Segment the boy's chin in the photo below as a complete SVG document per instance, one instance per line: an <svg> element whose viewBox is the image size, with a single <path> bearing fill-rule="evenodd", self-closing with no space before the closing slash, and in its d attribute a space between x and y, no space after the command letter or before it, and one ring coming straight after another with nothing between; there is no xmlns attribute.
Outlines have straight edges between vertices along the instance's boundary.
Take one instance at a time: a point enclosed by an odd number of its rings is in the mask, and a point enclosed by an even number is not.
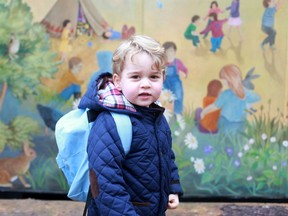
<svg viewBox="0 0 288 216"><path fill-rule="evenodd" d="M133 105L144 107L148 107L154 102L137 102L132 104L135 104Z"/></svg>

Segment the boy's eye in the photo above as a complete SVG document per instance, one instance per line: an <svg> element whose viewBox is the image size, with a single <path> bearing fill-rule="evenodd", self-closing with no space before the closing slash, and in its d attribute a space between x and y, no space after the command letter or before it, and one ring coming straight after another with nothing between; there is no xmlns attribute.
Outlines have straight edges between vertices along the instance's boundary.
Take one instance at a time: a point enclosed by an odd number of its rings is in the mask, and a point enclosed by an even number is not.
<svg viewBox="0 0 288 216"><path fill-rule="evenodd" d="M160 75L152 75L151 78L154 79L159 79L160 77Z"/></svg>
<svg viewBox="0 0 288 216"><path fill-rule="evenodd" d="M138 75L134 75L129 78L135 79L139 79L140 76Z"/></svg>

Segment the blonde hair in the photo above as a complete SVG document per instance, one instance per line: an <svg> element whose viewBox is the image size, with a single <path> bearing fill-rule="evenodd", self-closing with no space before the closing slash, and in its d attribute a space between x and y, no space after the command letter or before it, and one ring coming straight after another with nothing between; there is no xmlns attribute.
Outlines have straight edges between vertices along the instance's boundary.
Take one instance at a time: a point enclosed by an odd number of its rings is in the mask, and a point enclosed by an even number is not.
<svg viewBox="0 0 288 216"><path fill-rule="evenodd" d="M121 75L121 73L123 70L126 58L128 57L132 60L133 56L134 56L139 53L144 52L148 54L152 59L154 63L154 67L158 70L163 72L164 74L164 70L166 63L166 57L164 49L159 42L152 38L147 36L141 35L136 35L131 37L127 40L120 44L120 45L115 51L113 55L112 61L113 61L112 67L113 69L113 74Z"/></svg>
<svg viewBox="0 0 288 216"><path fill-rule="evenodd" d="M220 71L219 77L221 78L219 79L225 79L227 82L229 87L239 98L243 99L245 96L244 88L242 84L242 77L240 69L237 66L233 64L228 64L230 65L225 65Z"/></svg>

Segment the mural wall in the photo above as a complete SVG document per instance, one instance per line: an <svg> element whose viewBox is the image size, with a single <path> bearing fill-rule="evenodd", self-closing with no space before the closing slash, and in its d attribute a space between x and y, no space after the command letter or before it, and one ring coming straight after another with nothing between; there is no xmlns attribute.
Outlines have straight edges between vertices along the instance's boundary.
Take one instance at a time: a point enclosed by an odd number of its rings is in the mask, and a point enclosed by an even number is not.
<svg viewBox="0 0 288 216"><path fill-rule="evenodd" d="M145 34L155 38L165 45L171 63L166 73L176 73L176 79L167 76L161 100L162 105L166 107L165 115L172 129L173 145L184 191L184 197L252 197L287 198L288 146L288 106L287 33L288 5L286 1L276 1L277 11L272 8L265 9L261 1L231 0L212 1L202 0L81 0L77 1L53 0L40 1L34 0L0 0L0 190L16 190L54 192L62 193L67 191L68 185L55 160L57 149L54 132L57 120L75 107L95 74L105 71L111 71L111 59L112 53L122 40L133 34ZM269 18L274 17L274 32ZM261 20L265 11L268 15L268 19ZM63 22L67 19L71 20L63 28Z"/></svg>

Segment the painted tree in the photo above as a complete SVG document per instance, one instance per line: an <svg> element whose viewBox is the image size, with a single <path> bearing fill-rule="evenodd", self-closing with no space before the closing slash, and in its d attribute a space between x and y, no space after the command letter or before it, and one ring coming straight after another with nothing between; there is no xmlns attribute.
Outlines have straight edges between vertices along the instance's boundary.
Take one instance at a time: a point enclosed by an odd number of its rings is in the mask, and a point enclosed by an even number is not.
<svg viewBox="0 0 288 216"><path fill-rule="evenodd" d="M39 127L37 122L36 122L30 118L25 116L17 116L17 117L10 121L7 125L0 121L0 154L4 149L7 144L12 149L22 149L23 141L31 141L32 139L32 135L39 131Z"/></svg>
<svg viewBox="0 0 288 216"><path fill-rule="evenodd" d="M21 0L13 0L9 1L5 0L0 0L0 72L0 113L2 108L4 99L8 88L12 90L13 94L21 101L26 99L30 95L37 94L41 76L42 77L52 77L57 70L57 63L55 59L56 53L50 51L49 37L46 33L45 29L38 23L33 23L33 17L29 6Z"/></svg>
<svg viewBox="0 0 288 216"><path fill-rule="evenodd" d="M55 59L56 53L50 51L49 38L44 28L38 23L33 23L33 17L29 6L21 0L0 0L0 87L0 115L3 105L4 99L8 89L12 91L14 96L23 102L27 97L39 94L40 77L52 77L57 70L57 63ZM6 145L14 149L21 149L24 140L31 141L33 133L35 133L39 127L37 122L30 118L23 116L18 116L6 124L0 121L0 154Z"/></svg>

